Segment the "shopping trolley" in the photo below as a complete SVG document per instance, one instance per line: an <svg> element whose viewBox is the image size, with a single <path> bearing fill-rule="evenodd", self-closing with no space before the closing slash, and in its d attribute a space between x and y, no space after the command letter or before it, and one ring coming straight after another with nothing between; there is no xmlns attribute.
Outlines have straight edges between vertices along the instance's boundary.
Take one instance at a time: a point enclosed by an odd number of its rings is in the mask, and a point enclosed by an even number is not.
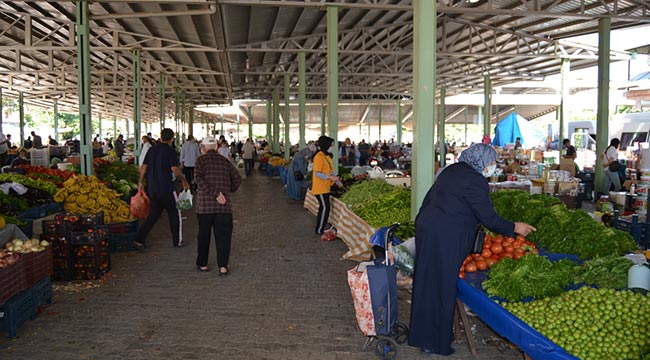
<svg viewBox="0 0 650 360"><path fill-rule="evenodd" d="M350 287L354 304L357 322L361 331L368 337L361 351L367 351L369 347L374 346L374 350L380 358L385 360L392 359L398 354L398 344L404 343L407 339L409 330L406 325L397 321L398 317L397 304L398 300L396 279L397 269L392 259L389 255L389 243L393 241L393 233L401 225L397 223L390 226L385 233L384 240L384 246L385 258L380 258L367 262L363 262L348 271L348 283Z"/></svg>

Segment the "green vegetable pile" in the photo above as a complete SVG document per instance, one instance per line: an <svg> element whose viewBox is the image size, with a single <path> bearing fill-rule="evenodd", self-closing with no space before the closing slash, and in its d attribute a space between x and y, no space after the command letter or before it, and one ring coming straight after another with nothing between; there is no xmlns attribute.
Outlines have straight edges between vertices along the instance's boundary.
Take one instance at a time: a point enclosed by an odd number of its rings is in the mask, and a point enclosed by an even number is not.
<svg viewBox="0 0 650 360"><path fill-rule="evenodd" d="M396 187L389 184L392 190L383 196L377 198L366 206L358 209L355 213L364 220L371 226L376 228L390 225L397 222L402 223L408 222L411 218L411 191L407 188Z"/></svg>
<svg viewBox="0 0 650 360"><path fill-rule="evenodd" d="M402 225L399 228L395 230L395 236L403 241L405 241L409 239L410 238L415 236L415 222L413 221L409 221L400 224Z"/></svg>
<svg viewBox="0 0 650 360"><path fill-rule="evenodd" d="M133 164L128 164L120 162L114 162L109 164L105 164L97 167L97 172L96 176L102 181L109 183L112 188L122 194L122 199L126 201L130 198L132 191L137 190L138 186L137 186L139 179L139 172L138 167Z"/></svg>
<svg viewBox="0 0 650 360"><path fill-rule="evenodd" d="M394 186L382 180L370 180L364 181L351 186L339 199L346 204L353 212L365 207L377 199L389 193L395 189Z"/></svg>
<svg viewBox="0 0 650 360"><path fill-rule="evenodd" d="M56 185L50 182L30 178L26 176L17 174L0 174L0 184L8 182L15 182L23 185L29 188L32 188L44 191L52 196L56 193L57 189Z"/></svg>
<svg viewBox="0 0 650 360"><path fill-rule="evenodd" d="M611 289L597 289L586 286L574 291L569 291L557 297L523 303L519 302L500 304L506 309L570 353L583 360L598 360L647 359L650 354L650 303L650 297L630 291L615 291Z"/></svg>
<svg viewBox="0 0 650 360"><path fill-rule="evenodd" d="M483 289L491 296L496 296L511 301L520 301L528 297L540 299L561 294L572 281L575 264L572 260L564 259L553 263L545 257L534 254L528 254L517 260L504 258L492 266L488 274L489 278L482 283Z"/></svg>
<svg viewBox="0 0 650 360"><path fill-rule="evenodd" d="M616 289L623 289L627 287L628 271L633 264L633 262L623 257L615 256L608 256L606 257L598 258L587 261L580 265L576 269L576 275L574 279L575 283L579 284L583 283L589 285L594 285L599 288Z"/></svg>
<svg viewBox="0 0 650 360"><path fill-rule="evenodd" d="M584 259L614 255L621 255L638 248L636 243L630 234L616 229L609 228L595 221L585 212L581 210L570 210L556 199L543 195L530 195L522 191L503 191L490 194L497 213L508 220L526 222L536 227L537 231L530 234L527 239L552 252L557 253L575 254Z"/></svg>

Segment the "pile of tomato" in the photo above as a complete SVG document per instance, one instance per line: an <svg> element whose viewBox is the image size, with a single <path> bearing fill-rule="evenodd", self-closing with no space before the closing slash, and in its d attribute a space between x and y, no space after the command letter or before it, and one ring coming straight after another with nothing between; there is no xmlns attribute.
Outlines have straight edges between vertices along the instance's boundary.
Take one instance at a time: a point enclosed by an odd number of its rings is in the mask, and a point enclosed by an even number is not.
<svg viewBox="0 0 650 360"><path fill-rule="evenodd" d="M469 273L479 271L484 271L496 263L501 259L506 257L509 258L518 259L531 252L538 253L535 244L529 241L523 236L519 234L516 238L500 235L492 236L488 234L485 239L482 254L471 254L466 257L460 269L459 277L464 279L466 271Z"/></svg>

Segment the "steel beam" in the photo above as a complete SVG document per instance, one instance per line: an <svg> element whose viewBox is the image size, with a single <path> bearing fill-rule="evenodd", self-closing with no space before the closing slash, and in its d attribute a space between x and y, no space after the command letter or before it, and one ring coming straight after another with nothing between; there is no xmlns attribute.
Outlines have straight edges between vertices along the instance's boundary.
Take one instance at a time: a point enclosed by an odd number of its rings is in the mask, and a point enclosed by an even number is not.
<svg viewBox="0 0 650 360"><path fill-rule="evenodd" d="M446 167L446 152L445 131L446 115L445 100L446 94L446 90L447 89L443 88L439 91L441 92L440 99L440 105L438 113L439 116L438 121L438 134L439 152L440 156L439 160L440 168Z"/></svg>
<svg viewBox="0 0 650 360"><path fill-rule="evenodd" d="M332 6L327 6L327 69L328 92L327 96L328 102L328 112L329 134L334 140L333 155L334 174L338 174L339 167L338 142L338 65L339 67L338 58L338 7Z"/></svg>
<svg viewBox="0 0 650 360"><path fill-rule="evenodd" d="M24 101L24 96L22 90L21 92L20 90L18 99L19 115L20 138L20 142L21 146L23 146L25 139L24 128L25 130L25 122Z"/></svg>
<svg viewBox="0 0 650 360"><path fill-rule="evenodd" d="M303 51L298 54L299 60L298 90L299 112L299 149L303 149L306 145L305 137L306 117L306 111L305 107L306 99L306 55Z"/></svg>
<svg viewBox="0 0 650 360"><path fill-rule="evenodd" d="M604 153L609 143L609 93L610 71L610 63L609 58L605 56L599 57L598 72L598 96L596 148L595 185L597 192L604 194L608 194L610 190L605 188L604 158L600 155ZM611 45L611 19L605 18L599 20L599 45L600 53L607 54Z"/></svg>
<svg viewBox="0 0 650 360"><path fill-rule="evenodd" d="M133 91L134 95L133 102L133 118L134 128L135 146L134 150L135 160L135 164L140 164L141 138L142 105L142 96L140 87L142 82L141 65L141 51L136 49L133 53ZM101 123L101 116L100 121Z"/></svg>
<svg viewBox="0 0 650 360"><path fill-rule="evenodd" d="M273 145L272 136L272 126L273 122L272 105L272 100L268 99L266 103L266 141L269 149L272 149L272 143Z"/></svg>
<svg viewBox="0 0 650 360"><path fill-rule="evenodd" d="M193 136L194 118L195 112L194 103L192 102L191 101L189 105L190 107L189 114L188 133L189 136Z"/></svg>
<svg viewBox="0 0 650 360"><path fill-rule="evenodd" d="M326 120L326 106L325 104L321 104L321 136L326 134L327 133Z"/></svg>
<svg viewBox="0 0 650 360"><path fill-rule="evenodd" d="M284 102L285 100L284 109L284 155L285 161L290 159L290 150L291 146L290 137L290 108L289 104L290 100L290 75L286 74L284 76Z"/></svg>
<svg viewBox="0 0 650 360"><path fill-rule="evenodd" d="M491 130L490 128L491 124L491 116L492 96L492 92L491 79L489 73L484 76L484 120L485 118L484 125L484 130L483 128L484 135L490 136Z"/></svg>
<svg viewBox="0 0 650 360"><path fill-rule="evenodd" d="M414 6L413 16L414 22L413 49L413 66L414 70L413 79L413 130L414 136L412 166L413 167L412 186L411 219L415 219L423 200L434 180L434 163L433 158L435 153L434 142L434 135L435 93L436 75L434 70L436 66L436 53L435 42L430 40L436 38L437 22L435 1L421 0L413 0Z"/></svg>
<svg viewBox="0 0 650 360"><path fill-rule="evenodd" d="M252 106L247 106L248 127L248 139L253 142L254 141L253 136L253 119Z"/></svg>
<svg viewBox="0 0 650 360"><path fill-rule="evenodd" d="M89 0L75 0L76 14L77 52L78 74L78 89L80 128L80 173L88 176L93 174L92 124L91 92L90 75L90 41Z"/></svg>
<svg viewBox="0 0 650 360"><path fill-rule="evenodd" d="M560 145L564 139L570 136L567 132L566 126L569 120L568 113L568 108L567 104L570 96L570 87L569 83L570 81L569 77L570 73L570 59L562 59L561 72L561 88L560 99L561 99L559 115L559 139L558 148L560 148ZM560 152L561 155L561 149Z"/></svg>
<svg viewBox="0 0 650 360"><path fill-rule="evenodd" d="M396 130L397 144L401 146L402 142L402 108L401 99L397 99L397 113L396 126Z"/></svg>
<svg viewBox="0 0 650 360"><path fill-rule="evenodd" d="M280 150L279 141L279 130L280 116L279 101L280 103L279 96L279 88L275 88L273 91L273 141L272 152L277 154Z"/></svg>

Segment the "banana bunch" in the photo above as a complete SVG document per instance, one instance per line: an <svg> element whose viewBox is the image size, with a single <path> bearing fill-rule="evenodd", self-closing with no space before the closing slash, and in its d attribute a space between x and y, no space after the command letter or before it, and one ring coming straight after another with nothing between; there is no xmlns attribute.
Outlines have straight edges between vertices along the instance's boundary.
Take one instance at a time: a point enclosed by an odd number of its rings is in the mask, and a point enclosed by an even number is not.
<svg viewBox="0 0 650 360"><path fill-rule="evenodd" d="M285 165L285 161L284 158L275 156L274 156L269 159L269 164L270 164L275 167L277 167Z"/></svg>
<svg viewBox="0 0 650 360"><path fill-rule="evenodd" d="M126 222L132 220L128 204L121 199L121 194L109 188L95 176L78 175L67 180L63 183L63 188L59 189L53 198L57 202L63 202L65 210L70 213L81 214L94 214L100 211L104 210L104 218L106 223Z"/></svg>

